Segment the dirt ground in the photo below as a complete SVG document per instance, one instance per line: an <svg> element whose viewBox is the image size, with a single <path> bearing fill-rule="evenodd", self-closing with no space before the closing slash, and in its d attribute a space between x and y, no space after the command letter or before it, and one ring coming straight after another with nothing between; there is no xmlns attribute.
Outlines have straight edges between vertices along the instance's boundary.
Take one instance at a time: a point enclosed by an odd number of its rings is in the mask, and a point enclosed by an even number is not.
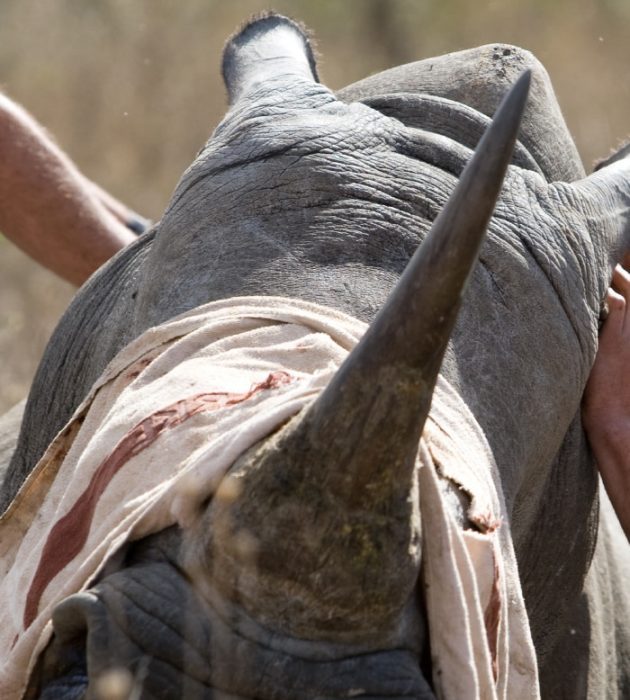
<svg viewBox="0 0 630 700"><path fill-rule="evenodd" d="M26 106L51 132L88 175L149 217L158 219L178 178L226 110L219 72L220 53L226 37L248 16L268 6L260 0L185 0L57 0L52 4L35 0L2 0L0 7L0 88ZM306 0L278 0L277 9L305 21L318 37L323 81L335 88L391 65L485 43L503 41L531 48L549 69L568 122L586 164L606 152L630 131L629 43L630 5L626 0L481 0L472 4L469 0L355 0L310 2ZM26 258L5 240L0 238L0 410L6 409L25 395L46 341L74 291Z"/></svg>

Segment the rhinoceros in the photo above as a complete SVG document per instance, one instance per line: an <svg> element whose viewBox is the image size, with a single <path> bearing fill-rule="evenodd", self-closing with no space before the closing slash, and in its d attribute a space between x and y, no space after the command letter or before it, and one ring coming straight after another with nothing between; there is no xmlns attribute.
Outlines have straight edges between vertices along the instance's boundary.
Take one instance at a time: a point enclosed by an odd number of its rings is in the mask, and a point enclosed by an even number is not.
<svg viewBox="0 0 630 700"><path fill-rule="evenodd" d="M499 474L514 547L538 665L540 693L545 698L630 697L630 653L627 544L603 495L579 418L580 400L596 350L599 317L612 267L629 244L630 169L626 158L614 158L587 177L557 105L546 71L529 52L500 43L393 68L334 93L320 84L308 34L292 20L270 13L250 22L226 44L222 66L230 104L227 114L180 181L160 222L106 265L79 291L52 337L32 386L17 445L1 491L5 507L109 362L129 342L151 328L209 302L248 295L295 298L333 308L372 324L359 345L314 403L238 461L245 486L229 507L261 542L254 577L225 604L230 613L210 614L201 580L185 576L179 556L182 533L177 526L132 544L81 595L84 601L110 586L125 611L101 605L99 615L79 614L80 605L59 605L52 642L28 691L46 698L75 698L94 692L94 669L104 668L96 650L107 648L107 664L134 670L139 697L269 698L433 698L439 684L431 671L431 629L427 631L422 589L422 534L415 524L418 495L415 458L439 371L468 409L461 417L462 441L471 420L481 427ZM220 581L239 559L208 543L220 564L197 573L229 597ZM467 527L467 493L445 482L443 500L461 526ZM326 552L310 551L299 514L315 510ZM177 622L194 598L195 623L188 638ZM102 646L114 628L133 643ZM513 88L492 124L490 119L511 84ZM53 647L59 635L65 639L63 653ZM222 654L208 651L217 638Z"/></svg>

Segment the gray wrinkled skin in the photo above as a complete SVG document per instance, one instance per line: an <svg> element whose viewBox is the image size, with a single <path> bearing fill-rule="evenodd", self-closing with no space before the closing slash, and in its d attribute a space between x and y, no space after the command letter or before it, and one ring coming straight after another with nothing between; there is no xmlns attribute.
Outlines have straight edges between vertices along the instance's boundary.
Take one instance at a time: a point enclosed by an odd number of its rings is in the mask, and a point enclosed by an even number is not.
<svg viewBox="0 0 630 700"><path fill-rule="evenodd" d="M337 96L313 80L300 38L279 18L276 41L285 43L282 60L256 63L244 47L228 47L226 66L232 104L225 118L181 180L159 225L101 269L78 293L51 341L32 387L17 448L1 493L5 505L114 353L145 329L207 301L248 294L293 296L335 307L368 321L374 316L445 202L498 101L524 68L533 69L533 84L520 139L443 364L442 373L457 388L486 433L501 472L540 669L542 695L547 698L622 698L630 695L630 612L625 592L630 571L628 547L607 504L599 512L596 475L579 420L580 398L595 354L600 307L614 262L628 243L629 163L624 157L586 178L554 97L546 72L529 53L511 46L492 45L395 68L344 89ZM348 697L348 689L364 688L363 697L431 698L422 610L419 601L411 599L395 633L375 648L292 639L260 625L237 606L181 576L178 532L173 530L131 547L89 591L66 600L55 613L55 637L38 672L49 697L74 697L68 688L84 683L86 659L91 674L146 654L144 697L284 698Z"/></svg>

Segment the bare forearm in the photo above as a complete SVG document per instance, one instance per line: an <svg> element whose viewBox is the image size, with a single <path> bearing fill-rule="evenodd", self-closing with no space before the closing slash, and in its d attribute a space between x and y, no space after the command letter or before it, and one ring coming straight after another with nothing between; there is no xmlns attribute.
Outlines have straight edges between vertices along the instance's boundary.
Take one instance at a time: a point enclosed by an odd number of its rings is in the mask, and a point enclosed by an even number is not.
<svg viewBox="0 0 630 700"><path fill-rule="evenodd" d="M7 98L0 96L0 231L39 262L74 284L80 284L105 261L136 237L99 201L97 194L77 169L30 116Z"/></svg>

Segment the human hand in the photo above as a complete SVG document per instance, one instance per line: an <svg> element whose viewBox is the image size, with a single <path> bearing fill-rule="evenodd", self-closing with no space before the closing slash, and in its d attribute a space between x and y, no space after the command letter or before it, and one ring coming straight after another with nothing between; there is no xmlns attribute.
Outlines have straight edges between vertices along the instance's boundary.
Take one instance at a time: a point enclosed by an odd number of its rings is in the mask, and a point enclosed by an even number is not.
<svg viewBox="0 0 630 700"><path fill-rule="evenodd" d="M608 290L607 301L609 312L600 334L598 351L585 392L583 407L583 422L590 438L596 438L630 428L630 273L618 265L613 273L612 288Z"/></svg>
<svg viewBox="0 0 630 700"><path fill-rule="evenodd" d="M139 235L145 232L151 225L149 220L144 218L112 196L111 194L95 183L86 178L86 182L102 205L119 221L125 225L130 230Z"/></svg>
<svg viewBox="0 0 630 700"><path fill-rule="evenodd" d="M622 266L617 266L607 298L609 313L601 331L598 351L585 392L582 410L583 423L608 495L626 535L630 540L630 275Z"/></svg>

